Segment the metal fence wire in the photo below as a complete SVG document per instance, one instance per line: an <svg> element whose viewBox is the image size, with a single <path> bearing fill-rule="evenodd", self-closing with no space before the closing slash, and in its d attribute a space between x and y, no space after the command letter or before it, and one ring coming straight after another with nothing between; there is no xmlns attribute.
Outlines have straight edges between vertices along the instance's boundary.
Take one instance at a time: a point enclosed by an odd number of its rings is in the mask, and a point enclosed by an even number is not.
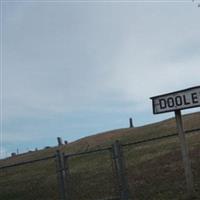
<svg viewBox="0 0 200 200"><path fill-rule="evenodd" d="M50 158L52 159L43 160L35 162L28 163L28 162L15 165L11 165L10 167L4 168L0 170L0 191L1 195L0 196L2 200L59 200L59 195L57 182L57 178L55 164L55 158Z"/></svg>
<svg viewBox="0 0 200 200"><path fill-rule="evenodd" d="M118 140L111 147L84 152L69 154L64 153L58 150L56 154L42 159L26 161L18 163L14 163L6 166L0 166L0 199L5 200L162 200L185 199L186 195L186 184L179 139L177 134L171 134L162 136L158 138L154 138L122 144ZM194 182L195 195L199 200L200 194L200 138L199 129L194 129L190 131L186 131L186 133L192 132L194 134L187 134L186 139L188 144Z"/></svg>
<svg viewBox="0 0 200 200"><path fill-rule="evenodd" d="M154 200L166 199L166 197L169 199L182 199L184 195L185 187L185 183L184 170L182 166L182 162L180 148L178 142L178 138L170 138L163 141L155 141L141 144L133 146L134 145L127 145L123 147L125 162L126 160L126 167L128 180L128 184L130 189L130 199L145 200Z"/></svg>
<svg viewBox="0 0 200 200"><path fill-rule="evenodd" d="M119 192L117 186L117 182L115 170L113 164L112 153L111 148L100 151L88 152L89 153L65 156L65 166L69 166L67 168L67 192L68 200L104 200L119 199Z"/></svg>

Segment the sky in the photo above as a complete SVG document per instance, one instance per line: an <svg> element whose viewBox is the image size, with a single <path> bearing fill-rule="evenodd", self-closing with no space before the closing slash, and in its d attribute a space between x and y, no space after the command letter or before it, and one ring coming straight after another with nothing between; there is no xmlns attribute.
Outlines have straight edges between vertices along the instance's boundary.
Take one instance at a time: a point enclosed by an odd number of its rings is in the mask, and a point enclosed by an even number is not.
<svg viewBox="0 0 200 200"><path fill-rule="evenodd" d="M173 112L159 115L153 115L150 97L161 94L200 85L200 9L197 1L125 1L96 1L92 0L86 1L25 1L1 1L1 157L7 156L18 149L22 152L47 146L54 146L58 143L55 139L59 136L70 142L83 137L105 131L129 126L129 117L133 118L134 126L140 126L173 117ZM187 110L186 112L197 112L200 108Z"/></svg>

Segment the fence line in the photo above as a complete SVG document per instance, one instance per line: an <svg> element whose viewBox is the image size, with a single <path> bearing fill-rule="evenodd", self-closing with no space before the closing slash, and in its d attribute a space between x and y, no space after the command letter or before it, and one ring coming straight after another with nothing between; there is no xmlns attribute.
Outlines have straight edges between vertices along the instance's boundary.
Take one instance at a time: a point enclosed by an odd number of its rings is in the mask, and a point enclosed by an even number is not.
<svg viewBox="0 0 200 200"><path fill-rule="evenodd" d="M92 150L83 152L68 154L66 154L65 157L71 157L83 155L91 153L96 153L97 152L111 150L112 148L113 147L109 147L105 148L101 148L94 150Z"/></svg>
<svg viewBox="0 0 200 200"><path fill-rule="evenodd" d="M145 143L153 141L160 140L173 137L178 136L178 133L174 133L172 134L166 135L158 137L147 139L134 142L126 143L127 144L122 144L122 146L136 145L138 144ZM187 130L185 132L186 134L193 133L199 131L200 131L200 128L195 128L197 129L193 129Z"/></svg>
<svg viewBox="0 0 200 200"><path fill-rule="evenodd" d="M19 163L17 163L10 165L2 166L1 165L0 170L2 169L14 167L22 165L31 164L37 162L43 161L55 158L57 156L53 155L51 156L50 156L38 159L28 161L24 161Z"/></svg>
<svg viewBox="0 0 200 200"><path fill-rule="evenodd" d="M133 142L122 144L122 146L137 145L137 144L146 143L148 142L160 140L173 137L178 136L178 133L174 133L172 134L166 135L159 137L152 138L138 141L134 142ZM50 156L38 159L28 161L24 161L19 163L17 163L10 165L2 166L1 165L0 170L3 169L7 168L14 167L27 164L33 163L46 160L51 159L56 157L56 155L51 155L53 156ZM101 148L93 150L82 152L67 154L66 153L65 157L71 157L81 155L92 153L93 153L101 151L111 150L113 148L111 147L107 147L105 148ZM196 129L185 130L186 135L187 134L196 132L200 131L200 128L196 128Z"/></svg>
<svg viewBox="0 0 200 200"><path fill-rule="evenodd" d="M172 134L170 134L158 137L141 140L122 144L118 141L114 141L116 142L111 146L92 150L83 152L72 153L66 154L62 152L60 151L62 150L57 150L55 154L53 155L37 159L26 161L21 162L9 165L2 166L1 165L0 170L19 166L30 164L47 160L51 159L55 159L55 163L57 168L55 171L57 175L58 179L58 184L60 191L60 200L71 200L69 196L69 192L68 192L70 181L68 176L70 175L68 163L68 158L85 155L87 154L108 151L112 154L111 158L111 162L115 163L114 164L114 166L113 175L114 173L118 180L118 183L115 184L118 187L119 197L111 196L111 198L105 198L100 200L115 200L113 199L120 200L128 200L129 198L129 192L128 183L126 177L126 169L125 162L123 154L123 147L141 144L154 141L157 141L168 138L172 138L178 136L177 132ZM188 134L200 131L200 128L196 128L194 129L186 130L185 133Z"/></svg>

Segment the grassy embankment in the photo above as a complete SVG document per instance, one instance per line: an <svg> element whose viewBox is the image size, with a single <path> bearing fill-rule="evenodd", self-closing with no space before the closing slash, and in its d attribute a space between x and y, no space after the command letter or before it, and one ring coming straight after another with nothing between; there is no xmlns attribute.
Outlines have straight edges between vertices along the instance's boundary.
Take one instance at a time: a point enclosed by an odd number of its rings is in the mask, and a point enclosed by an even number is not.
<svg viewBox="0 0 200 200"><path fill-rule="evenodd" d="M184 171L182 165L180 149L178 138L177 137L166 139L128 147L124 147L124 153L127 169L127 174L131 197L140 200L149 200L153 199L162 200L185 199L185 188ZM58 200L58 191L55 160L51 160L38 163L2 170L0 170L0 200ZM109 152L104 152L76 157L69 159L70 175L71 184L70 189L71 200L96 200L105 198L105 197L118 195L115 185L115 178L113 175L111 157ZM116 140L120 140L122 144L137 141L169 134L177 132L174 119L170 119L161 122L141 127L115 130L87 137L62 147L61 150L67 153L79 152L109 146ZM187 134L187 139L189 143L190 156L192 160L192 168L194 176L194 180L196 193L196 199L200 199L200 133ZM51 155L55 153L56 148L49 148L51 149L42 150L0 161L0 166L43 157ZM186 130L200 127L200 113L193 114L184 116L184 125Z"/></svg>

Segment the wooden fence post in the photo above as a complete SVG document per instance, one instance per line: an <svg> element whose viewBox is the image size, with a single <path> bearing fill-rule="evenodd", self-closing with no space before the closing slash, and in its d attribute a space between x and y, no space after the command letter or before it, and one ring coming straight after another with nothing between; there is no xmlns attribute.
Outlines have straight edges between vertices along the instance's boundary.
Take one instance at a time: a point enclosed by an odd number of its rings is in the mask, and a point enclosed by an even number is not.
<svg viewBox="0 0 200 200"><path fill-rule="evenodd" d="M63 200L67 200L66 198L65 187L66 183L65 182L65 174L64 159L64 154L63 154L58 150L57 149L56 154L57 169L58 181L60 193L60 199Z"/></svg>
<svg viewBox="0 0 200 200"><path fill-rule="evenodd" d="M120 198L122 200L128 200L129 196L128 187L127 179L125 171L125 164L124 160L122 147L118 140L112 146L113 156L115 168L117 174L118 184L119 184Z"/></svg>
<svg viewBox="0 0 200 200"><path fill-rule="evenodd" d="M65 191L66 199L69 200L70 200L70 179L69 174L70 176L69 172L69 168L68 159L69 157L64 155L64 152L63 155L63 163L65 164L63 164L65 175L65 181L66 179L65 186Z"/></svg>

